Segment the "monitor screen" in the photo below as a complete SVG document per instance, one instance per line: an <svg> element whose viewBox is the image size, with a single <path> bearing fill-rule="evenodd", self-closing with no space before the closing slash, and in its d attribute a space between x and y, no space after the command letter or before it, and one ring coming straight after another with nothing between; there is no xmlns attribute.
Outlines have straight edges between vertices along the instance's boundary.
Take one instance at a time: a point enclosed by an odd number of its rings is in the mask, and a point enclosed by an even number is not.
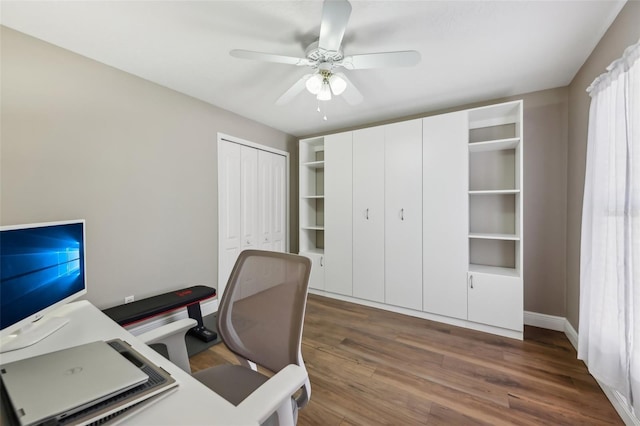
<svg viewBox="0 0 640 426"><path fill-rule="evenodd" d="M72 300L86 293L84 226L84 220L11 226L0 227L0 328L4 336L7 331L16 330L38 319L47 312Z"/></svg>

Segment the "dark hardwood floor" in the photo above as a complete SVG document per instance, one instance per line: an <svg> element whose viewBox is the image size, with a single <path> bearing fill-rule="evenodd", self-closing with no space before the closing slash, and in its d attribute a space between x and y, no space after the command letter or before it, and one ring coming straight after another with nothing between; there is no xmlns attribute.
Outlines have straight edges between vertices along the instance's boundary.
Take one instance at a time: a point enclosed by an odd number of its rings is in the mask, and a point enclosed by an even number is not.
<svg viewBox="0 0 640 426"><path fill-rule="evenodd" d="M576 359L576 352L563 333L525 326L525 340L519 341L317 296L309 295L303 338L303 356L311 379L312 393L310 404L299 414L298 425L375 425L380 424L403 425L491 425L506 424L529 425L587 425L624 424L582 362ZM222 345L217 345L191 358L192 371L223 363L237 363L234 356Z"/></svg>

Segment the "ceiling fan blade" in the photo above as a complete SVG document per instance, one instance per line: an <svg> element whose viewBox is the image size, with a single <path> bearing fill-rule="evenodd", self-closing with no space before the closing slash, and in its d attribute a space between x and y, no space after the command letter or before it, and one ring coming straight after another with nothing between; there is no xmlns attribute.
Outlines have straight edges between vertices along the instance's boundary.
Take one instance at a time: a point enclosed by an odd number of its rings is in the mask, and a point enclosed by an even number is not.
<svg viewBox="0 0 640 426"><path fill-rule="evenodd" d="M379 53L367 54L348 56L338 63L334 64L350 70L390 67L408 67L416 65L420 62L421 56L419 52L411 50L413 51L403 51Z"/></svg>
<svg viewBox="0 0 640 426"><path fill-rule="evenodd" d="M360 92L348 78L342 73L334 73L338 76L345 80L347 84L345 91L341 95L349 105L356 105L362 102L364 96Z"/></svg>
<svg viewBox="0 0 640 426"><path fill-rule="evenodd" d="M350 3L346 0L324 0L323 8L318 47L321 49L334 52L339 51L352 8Z"/></svg>
<svg viewBox="0 0 640 426"><path fill-rule="evenodd" d="M280 63L300 66L311 65L312 63L309 59L266 53L237 49L229 51L230 55L237 58L255 60L263 61L267 62Z"/></svg>
<svg viewBox="0 0 640 426"><path fill-rule="evenodd" d="M306 88L306 81L314 74L307 74L303 76L295 83L283 94L276 100L276 105L284 105L291 101L295 97Z"/></svg>

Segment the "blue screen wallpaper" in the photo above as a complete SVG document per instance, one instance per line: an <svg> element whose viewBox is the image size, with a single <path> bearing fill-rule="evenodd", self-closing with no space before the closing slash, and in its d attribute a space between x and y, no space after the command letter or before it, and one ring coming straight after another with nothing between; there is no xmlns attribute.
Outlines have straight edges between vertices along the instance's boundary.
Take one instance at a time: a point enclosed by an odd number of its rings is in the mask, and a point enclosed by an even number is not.
<svg viewBox="0 0 640 426"><path fill-rule="evenodd" d="M84 266L83 223L78 223L2 231L0 238L0 328L3 329L83 289L84 285Z"/></svg>

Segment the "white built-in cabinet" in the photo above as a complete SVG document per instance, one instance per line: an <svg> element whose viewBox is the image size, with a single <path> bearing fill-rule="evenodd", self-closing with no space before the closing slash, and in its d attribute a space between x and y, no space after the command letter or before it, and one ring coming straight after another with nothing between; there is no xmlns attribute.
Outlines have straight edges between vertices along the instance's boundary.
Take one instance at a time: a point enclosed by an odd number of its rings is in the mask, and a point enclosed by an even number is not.
<svg viewBox="0 0 640 426"><path fill-rule="evenodd" d="M260 249L278 251L285 251L289 248L287 243L288 177L288 154L252 143L220 134L218 138L218 220L219 244L218 267L218 296L221 297L234 264L240 252L247 249Z"/></svg>
<svg viewBox="0 0 640 426"><path fill-rule="evenodd" d="M312 258L311 290L319 293L395 311L521 339L523 328L523 269L522 230L523 184L522 101L515 101L300 141L300 253Z"/></svg>

